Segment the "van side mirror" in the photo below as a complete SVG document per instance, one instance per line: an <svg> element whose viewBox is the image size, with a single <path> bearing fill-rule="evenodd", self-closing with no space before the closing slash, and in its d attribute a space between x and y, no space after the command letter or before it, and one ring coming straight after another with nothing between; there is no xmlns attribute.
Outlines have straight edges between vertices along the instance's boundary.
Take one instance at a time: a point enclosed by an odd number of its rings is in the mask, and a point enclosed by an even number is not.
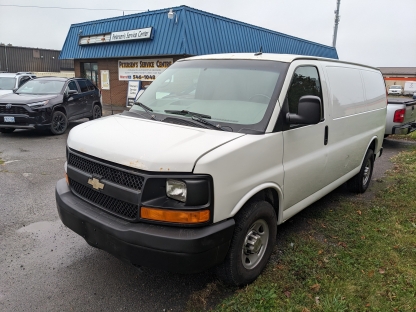
<svg viewBox="0 0 416 312"><path fill-rule="evenodd" d="M317 124L321 119L321 100L318 96L306 95L308 96L303 96L299 99L298 108L298 114L287 113L286 117L286 121L290 124Z"/></svg>

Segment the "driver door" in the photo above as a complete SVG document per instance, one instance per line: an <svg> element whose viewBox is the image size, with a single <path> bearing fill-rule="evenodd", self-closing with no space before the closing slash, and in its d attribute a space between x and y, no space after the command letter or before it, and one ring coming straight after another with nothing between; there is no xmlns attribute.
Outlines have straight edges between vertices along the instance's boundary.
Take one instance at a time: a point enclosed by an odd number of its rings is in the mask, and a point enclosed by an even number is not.
<svg viewBox="0 0 416 312"><path fill-rule="evenodd" d="M66 110L68 119L77 115L78 115L81 109L82 102L81 100L81 96L79 93L79 89L77 84L75 80L70 80L65 90L64 97L64 106ZM77 91L77 94L73 94L69 95L67 91L72 90Z"/></svg>

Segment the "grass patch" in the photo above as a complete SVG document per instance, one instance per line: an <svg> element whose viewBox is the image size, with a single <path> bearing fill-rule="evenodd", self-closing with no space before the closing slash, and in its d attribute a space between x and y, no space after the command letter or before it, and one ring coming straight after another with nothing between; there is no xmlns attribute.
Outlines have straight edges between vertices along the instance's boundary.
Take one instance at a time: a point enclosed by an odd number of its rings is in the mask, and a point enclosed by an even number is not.
<svg viewBox="0 0 416 312"><path fill-rule="evenodd" d="M0 165L4 164L6 162L0 158Z"/></svg>
<svg viewBox="0 0 416 312"><path fill-rule="evenodd" d="M390 135L389 138L401 140L412 141L416 141L416 131L415 131L411 133L406 135Z"/></svg>
<svg viewBox="0 0 416 312"><path fill-rule="evenodd" d="M270 263L262 275L251 285L234 291L234 295L226 299L215 308L216 311L395 311L416 311L416 149L401 153L393 159L395 165L386 179L385 188L378 192L372 200L364 200L357 196L341 200L332 210L314 209L308 216L308 229L292 235L283 242L282 252L276 263ZM206 308L206 295L213 291L213 285L209 285L207 291L198 295L203 298L198 310Z"/></svg>

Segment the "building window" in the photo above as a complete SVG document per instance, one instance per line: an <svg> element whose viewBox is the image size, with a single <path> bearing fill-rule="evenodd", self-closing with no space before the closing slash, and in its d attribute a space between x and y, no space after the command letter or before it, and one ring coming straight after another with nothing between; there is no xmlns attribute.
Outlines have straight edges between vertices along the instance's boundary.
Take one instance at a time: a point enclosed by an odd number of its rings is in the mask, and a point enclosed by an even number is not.
<svg viewBox="0 0 416 312"><path fill-rule="evenodd" d="M96 85L97 85L98 79L98 67L97 63L81 63L81 76L82 78L86 78L90 80Z"/></svg>

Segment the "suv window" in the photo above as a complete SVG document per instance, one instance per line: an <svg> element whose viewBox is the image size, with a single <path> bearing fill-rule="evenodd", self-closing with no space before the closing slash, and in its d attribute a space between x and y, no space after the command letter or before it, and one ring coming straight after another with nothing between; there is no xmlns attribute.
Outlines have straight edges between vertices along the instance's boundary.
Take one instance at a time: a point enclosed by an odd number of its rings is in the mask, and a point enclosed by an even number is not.
<svg viewBox="0 0 416 312"><path fill-rule="evenodd" d="M91 91L95 90L96 87L93 85L91 81L87 80L86 79L86 83L88 87L88 90L93 90Z"/></svg>
<svg viewBox="0 0 416 312"><path fill-rule="evenodd" d="M68 84L66 91L67 92L69 90L74 90L78 92L78 89L76 84L75 81L70 81Z"/></svg>
<svg viewBox="0 0 416 312"><path fill-rule="evenodd" d="M20 77L22 78L20 79L18 87L22 86L22 85L31 79L29 76L22 76L24 77Z"/></svg>
<svg viewBox="0 0 416 312"><path fill-rule="evenodd" d="M298 105L299 99L303 96L307 95L311 95L318 96L321 100L322 106L323 106L323 102L321 85L317 68L313 66L302 66L297 68L293 76L290 87L288 92L287 97L289 108L290 113L298 114ZM322 117L323 115L323 107L322 108Z"/></svg>
<svg viewBox="0 0 416 312"><path fill-rule="evenodd" d="M80 87L81 93L86 92L88 92L88 88L85 80L78 80L78 83Z"/></svg>

